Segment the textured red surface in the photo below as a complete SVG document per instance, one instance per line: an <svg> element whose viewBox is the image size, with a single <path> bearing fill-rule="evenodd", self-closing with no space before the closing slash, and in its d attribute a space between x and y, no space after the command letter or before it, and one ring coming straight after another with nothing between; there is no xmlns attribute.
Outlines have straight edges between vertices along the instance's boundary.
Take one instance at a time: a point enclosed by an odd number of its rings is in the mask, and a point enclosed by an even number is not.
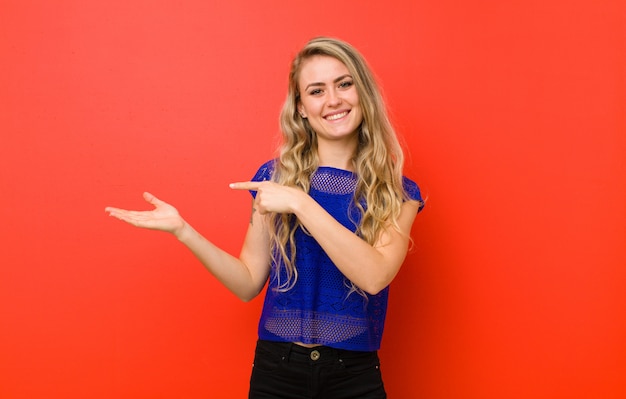
<svg viewBox="0 0 626 399"><path fill-rule="evenodd" d="M408 147L407 174L419 183L428 197L427 208L417 219L414 230L415 245L392 288L387 328L381 355L390 398L492 399L509 398L626 398L626 22L622 1L458 1L334 2L179 1L3 1L0 7L0 398L242 398L246 394L261 300L241 304L214 280L173 237L135 229L106 217L104 206L144 207L140 195L145 189L176 205L184 216L211 240L237 254L249 216L249 195L229 190L228 183L249 178L260 163L271 157L277 140L278 113L286 91L286 75L291 57L311 36L333 35L351 42L368 58L382 84L396 125Z"/></svg>

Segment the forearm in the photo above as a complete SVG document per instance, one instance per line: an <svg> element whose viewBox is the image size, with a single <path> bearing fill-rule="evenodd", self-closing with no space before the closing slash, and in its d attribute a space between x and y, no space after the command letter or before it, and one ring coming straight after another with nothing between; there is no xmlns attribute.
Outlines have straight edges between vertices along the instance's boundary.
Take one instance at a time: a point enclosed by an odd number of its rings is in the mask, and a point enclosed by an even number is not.
<svg viewBox="0 0 626 399"><path fill-rule="evenodd" d="M221 249L209 241L196 231L192 226L185 222L184 226L179 233L175 234L179 241L184 244L205 267L212 275L239 298L244 301L248 301L254 298L260 291L264 283L254 279L252 274L247 266L243 261Z"/></svg>
<svg viewBox="0 0 626 399"><path fill-rule="evenodd" d="M397 273L406 255L409 240L408 234L417 209L407 208L399 221L402 232L398 232L391 228L384 232L376 245L369 244L339 223L316 202L308 196L299 202L294 212L306 229L317 241L341 272L358 287L369 293L374 294L385 288L393 279Z"/></svg>

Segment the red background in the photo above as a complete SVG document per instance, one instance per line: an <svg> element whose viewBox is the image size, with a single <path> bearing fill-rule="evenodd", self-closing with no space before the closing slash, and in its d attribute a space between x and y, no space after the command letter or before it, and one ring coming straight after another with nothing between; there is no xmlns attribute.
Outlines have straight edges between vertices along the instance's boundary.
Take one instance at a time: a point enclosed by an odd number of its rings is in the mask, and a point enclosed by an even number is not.
<svg viewBox="0 0 626 399"><path fill-rule="evenodd" d="M177 206L183 215L212 241L237 254L249 217L249 195L229 190L227 183L250 178L260 163L270 158L277 143L277 118L285 93L289 60L310 37L324 34L344 38L362 51L380 79L394 120L408 148L407 175L418 181L429 198L426 208L414 225L415 246L393 286L386 334L381 352L388 390L391 398L626 398L626 8L622 0L437 1L412 0L377 2L349 1L72 1L2 0L0 4L0 398L245 398L261 300L244 305L222 288L176 240L162 233L138 230L106 217L106 205L142 208L141 191L148 190Z"/></svg>

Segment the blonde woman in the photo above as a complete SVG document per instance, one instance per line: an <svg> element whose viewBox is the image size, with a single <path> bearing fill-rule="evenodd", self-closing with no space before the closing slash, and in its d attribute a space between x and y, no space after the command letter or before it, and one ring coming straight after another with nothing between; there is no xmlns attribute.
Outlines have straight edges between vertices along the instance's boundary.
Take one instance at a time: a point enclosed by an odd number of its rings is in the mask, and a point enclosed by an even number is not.
<svg viewBox="0 0 626 399"><path fill-rule="evenodd" d="M386 398L377 355L384 327L389 285L399 271L409 247L411 226L423 204L417 184L402 175L403 155L395 133L389 121L380 92L364 59L351 45L333 38L316 38L307 43L294 59L290 73L288 93L281 115L283 141L279 157L262 165L251 181L230 184L234 190L250 190L254 198L250 222L239 257L232 256L214 245L191 227L172 206L145 192L144 198L155 207L150 211L130 211L108 207L108 214L138 227L167 231L187 246L210 272L240 299L247 301L257 296L268 281L258 332L259 336L250 384L249 398Z"/></svg>

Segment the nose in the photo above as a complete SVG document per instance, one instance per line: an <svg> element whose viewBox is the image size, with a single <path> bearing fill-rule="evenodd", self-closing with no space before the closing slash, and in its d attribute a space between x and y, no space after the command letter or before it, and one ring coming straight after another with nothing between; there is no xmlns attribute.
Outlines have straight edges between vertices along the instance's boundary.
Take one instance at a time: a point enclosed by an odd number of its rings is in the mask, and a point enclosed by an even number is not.
<svg viewBox="0 0 626 399"><path fill-rule="evenodd" d="M330 106L334 107L340 105L342 101L340 96L338 92L335 90L329 90L328 93L327 100L327 104Z"/></svg>

